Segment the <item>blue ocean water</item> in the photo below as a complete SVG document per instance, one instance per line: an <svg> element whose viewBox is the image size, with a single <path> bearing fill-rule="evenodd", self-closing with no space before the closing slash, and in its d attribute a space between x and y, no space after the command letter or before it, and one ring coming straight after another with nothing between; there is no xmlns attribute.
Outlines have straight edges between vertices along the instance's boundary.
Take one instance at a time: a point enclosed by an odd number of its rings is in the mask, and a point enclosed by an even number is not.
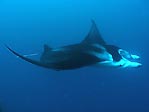
<svg viewBox="0 0 149 112"><path fill-rule="evenodd" d="M148 42L149 32L148 34L149 26L149 0L71 0L0 0L0 7L0 68L0 107L3 112L149 112L149 87L148 64ZM8 44L14 49L22 54L41 53L43 49L43 44L47 43L49 46L56 47L81 42L88 32L91 25L91 19L95 20L97 25L100 30L101 34L108 43L117 45L133 53L141 56L141 61L143 65L141 68L119 69L109 69L89 67L68 71L55 71L39 67L25 62L17 58L6 49L3 44Z"/></svg>

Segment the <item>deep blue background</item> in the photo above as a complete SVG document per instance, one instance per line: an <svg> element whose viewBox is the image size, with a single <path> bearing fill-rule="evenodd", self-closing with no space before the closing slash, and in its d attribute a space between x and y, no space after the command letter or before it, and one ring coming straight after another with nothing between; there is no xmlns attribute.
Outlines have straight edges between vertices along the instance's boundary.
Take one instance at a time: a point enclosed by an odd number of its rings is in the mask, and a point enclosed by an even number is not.
<svg viewBox="0 0 149 112"><path fill-rule="evenodd" d="M149 112L149 87L148 62L149 24L149 0L0 0L0 45L1 43L0 52L0 105L4 112ZM44 43L46 43L53 47L56 47L79 42L85 37L91 25L91 19L95 20L102 35L108 43L115 44L133 53L141 56L142 67L138 69L130 68L132 69L109 69L89 67L70 71L62 71L58 72L38 67L34 65L25 62L17 58L7 51L3 44L6 43L22 54L37 53L42 52Z"/></svg>

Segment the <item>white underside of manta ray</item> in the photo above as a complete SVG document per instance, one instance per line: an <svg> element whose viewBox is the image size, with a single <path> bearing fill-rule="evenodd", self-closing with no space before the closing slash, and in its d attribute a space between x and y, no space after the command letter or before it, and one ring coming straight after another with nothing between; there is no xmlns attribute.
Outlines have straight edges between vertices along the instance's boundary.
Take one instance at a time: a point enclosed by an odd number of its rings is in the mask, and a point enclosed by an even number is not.
<svg viewBox="0 0 149 112"><path fill-rule="evenodd" d="M59 48L51 48L47 45L44 45L44 50L39 60L34 60L27 57L16 52L6 45L7 49L17 56L26 61L33 64L43 67L56 70L68 70L80 68L88 66L96 66L94 65L101 67L101 66L106 67L126 68L129 67L138 67L142 66L142 64L138 62L136 62L140 57L136 55L131 54L125 50L114 45L110 45L105 42L101 36L96 25L94 21L92 19L92 25L90 30L88 34L83 41L77 44L70 45L66 46L63 46ZM37 55L35 54L30 54L33 55Z"/></svg>

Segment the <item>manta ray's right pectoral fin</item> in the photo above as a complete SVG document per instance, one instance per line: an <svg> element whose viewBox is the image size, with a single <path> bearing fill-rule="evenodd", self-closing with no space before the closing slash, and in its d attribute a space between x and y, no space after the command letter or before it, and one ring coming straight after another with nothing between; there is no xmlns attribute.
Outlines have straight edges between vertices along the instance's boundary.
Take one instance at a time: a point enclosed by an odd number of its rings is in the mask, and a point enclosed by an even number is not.
<svg viewBox="0 0 149 112"><path fill-rule="evenodd" d="M106 43L102 37L100 33L94 20L92 20L92 25L89 32L85 38L82 42L84 44L99 44L103 46L107 44Z"/></svg>
<svg viewBox="0 0 149 112"><path fill-rule="evenodd" d="M46 65L40 62L41 61L35 61L37 60L30 59L22 55L21 55L13 50L9 47L6 45L5 46L6 48L15 55L20 58L26 61L35 65L41 66L42 67L49 68L48 65Z"/></svg>

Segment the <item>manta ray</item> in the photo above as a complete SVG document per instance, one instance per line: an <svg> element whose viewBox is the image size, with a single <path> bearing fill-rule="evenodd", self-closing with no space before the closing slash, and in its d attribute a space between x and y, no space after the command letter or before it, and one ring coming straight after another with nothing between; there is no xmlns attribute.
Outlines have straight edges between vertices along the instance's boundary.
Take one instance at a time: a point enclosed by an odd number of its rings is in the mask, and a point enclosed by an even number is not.
<svg viewBox="0 0 149 112"><path fill-rule="evenodd" d="M18 53L6 45L6 48L10 51L15 55L28 62L42 67L51 69L56 70L68 70L80 68L89 66L110 67L123 68L134 67L138 67L142 66L142 64L138 62L136 62L140 57L136 55L131 54L127 51L117 46L109 44L108 45L102 37L99 31L95 22L95 21L92 20L92 24L88 34L86 36L80 43L64 46L57 48L52 48L45 44L44 47L44 49L41 55L39 60L34 60Z"/></svg>

